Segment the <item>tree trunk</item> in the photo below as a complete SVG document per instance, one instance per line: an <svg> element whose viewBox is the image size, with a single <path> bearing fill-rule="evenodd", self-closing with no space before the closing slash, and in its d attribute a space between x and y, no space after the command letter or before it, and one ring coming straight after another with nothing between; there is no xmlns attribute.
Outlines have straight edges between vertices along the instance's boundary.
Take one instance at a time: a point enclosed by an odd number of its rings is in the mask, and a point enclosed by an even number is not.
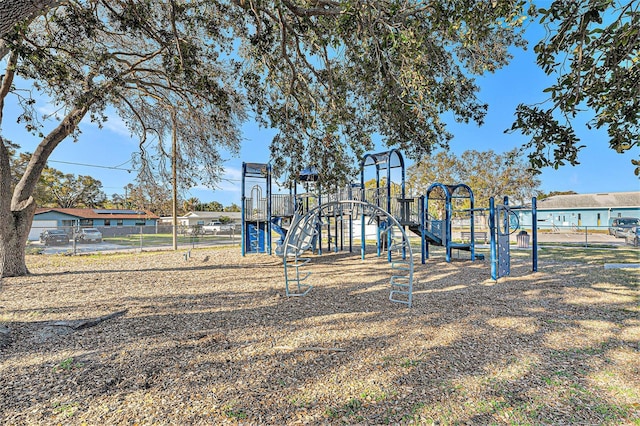
<svg viewBox="0 0 640 426"><path fill-rule="evenodd" d="M0 1L0 38L7 34L14 26L16 24L24 20L32 18L45 11L62 3L60 0L12 0L10 1Z"/></svg>
<svg viewBox="0 0 640 426"><path fill-rule="evenodd" d="M19 211L13 211L9 219L7 226L2 228L8 232L0 232L0 263L3 267L2 273L2 277L23 276L29 273L26 266L25 255L26 245L36 207L34 202L29 202L25 208Z"/></svg>
<svg viewBox="0 0 640 426"><path fill-rule="evenodd" d="M25 258L27 241L36 207L32 194L48 158L57 145L75 129L77 125L87 112L93 98L88 100L83 107L72 110L51 133L45 137L35 150L20 181L15 186L12 198L10 188L11 177L8 152L1 138L2 147L0 147L0 220L0 276L5 277L27 275L28 271Z"/></svg>

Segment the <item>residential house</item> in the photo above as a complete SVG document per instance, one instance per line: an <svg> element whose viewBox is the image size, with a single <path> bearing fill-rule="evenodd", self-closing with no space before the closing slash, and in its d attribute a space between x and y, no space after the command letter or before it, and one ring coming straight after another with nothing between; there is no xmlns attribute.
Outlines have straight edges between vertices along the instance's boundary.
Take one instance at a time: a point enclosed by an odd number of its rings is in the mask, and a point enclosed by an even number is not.
<svg viewBox="0 0 640 426"><path fill-rule="evenodd" d="M231 219L233 223L240 223L241 219L241 212L221 212L199 211L191 211L182 216L177 217L178 226L191 227L199 225L204 225L212 221L219 221L221 217L227 217ZM165 225L172 225L172 217L168 217L162 217L161 222Z"/></svg>
<svg viewBox="0 0 640 426"><path fill-rule="evenodd" d="M538 228L542 229L587 227L593 229L606 229L614 218L621 217L633 217L640 218L640 191L635 192L620 192L585 194L557 195L537 201L537 216ZM531 228L531 209L523 209L518 212L521 227Z"/></svg>
<svg viewBox="0 0 640 426"><path fill-rule="evenodd" d="M37 240L41 232L47 229L66 229L71 233L73 229L92 227L97 228L106 236L121 235L132 233L139 233L141 229L146 233L155 232L156 227L159 217L151 212L142 210L118 209L61 208L38 208L35 213L28 240Z"/></svg>

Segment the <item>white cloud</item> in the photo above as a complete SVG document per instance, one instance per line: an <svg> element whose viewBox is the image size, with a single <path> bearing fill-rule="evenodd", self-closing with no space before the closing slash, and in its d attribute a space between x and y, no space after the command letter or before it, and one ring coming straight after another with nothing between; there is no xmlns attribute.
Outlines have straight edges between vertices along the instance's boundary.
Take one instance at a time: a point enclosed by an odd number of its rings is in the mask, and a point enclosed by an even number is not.
<svg viewBox="0 0 640 426"><path fill-rule="evenodd" d="M128 138L132 138L131 132L127 127L124 121L112 109L108 109L106 114L107 118L106 122L102 123L102 128L119 135ZM64 119L65 110L51 103L46 103L38 107L37 110L41 115L49 120L55 119L60 120ZM88 126L98 129L98 123L92 122L89 115L87 115L81 120L80 124L81 128Z"/></svg>
<svg viewBox="0 0 640 426"><path fill-rule="evenodd" d="M127 127L125 123L120 116L111 109L108 109L106 112L107 121L102 124L103 130L107 130L118 135L123 136L127 138L131 138L133 137L130 130ZM81 125L90 126L98 128L98 123L91 122L90 117L85 116L83 120L81 121Z"/></svg>
<svg viewBox="0 0 640 426"><path fill-rule="evenodd" d="M242 173L240 169L235 168L231 167L226 167L225 172L222 177L220 182L218 182L215 189L202 185L197 185L191 189L197 190L206 191L216 192L214 193L226 192L241 193L241 177Z"/></svg>

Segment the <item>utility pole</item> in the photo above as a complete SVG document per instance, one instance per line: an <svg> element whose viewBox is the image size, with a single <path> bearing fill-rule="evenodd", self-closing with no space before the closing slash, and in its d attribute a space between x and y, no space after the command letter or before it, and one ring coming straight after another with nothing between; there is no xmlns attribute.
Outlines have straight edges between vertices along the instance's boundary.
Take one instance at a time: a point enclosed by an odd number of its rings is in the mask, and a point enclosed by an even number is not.
<svg viewBox="0 0 640 426"><path fill-rule="evenodd" d="M177 250L177 179L177 141L176 116L175 107L171 106L172 130L172 220L173 224L172 228L173 244L173 251Z"/></svg>

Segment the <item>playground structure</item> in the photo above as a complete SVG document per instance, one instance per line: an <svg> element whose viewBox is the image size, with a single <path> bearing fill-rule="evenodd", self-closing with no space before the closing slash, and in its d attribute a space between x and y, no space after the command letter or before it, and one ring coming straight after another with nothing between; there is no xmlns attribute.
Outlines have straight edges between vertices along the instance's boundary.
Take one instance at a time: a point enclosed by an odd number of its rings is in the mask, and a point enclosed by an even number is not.
<svg viewBox="0 0 640 426"><path fill-rule="evenodd" d="M420 238L422 264L429 258L430 246L444 247L446 262L451 262L453 250L469 253L471 262L485 257L476 253L476 212L489 213L491 276L495 280L510 274L509 236L518 228L517 217L513 212L520 207L510 207L506 197L503 205L496 206L492 198L489 208L475 208L472 189L465 184L447 185L435 183L430 186L425 195L407 194L404 161L397 149L384 152L364 155L360 165L360 184L351 184L324 194L318 180L318 171L312 167L300 172L285 194L273 194L271 165L262 163L243 163L242 190L242 255L257 253L272 254L272 232L281 236L276 243L275 253L283 258L287 296L305 296L314 286L305 282L309 278L308 265L312 258L303 253L310 251L322 256L323 251L336 252L348 249L351 253L357 243L360 247L361 257L365 258L368 243L375 241L376 253L380 258L385 252L392 269L390 300L411 306L413 283L413 255L409 236ZM537 271L537 228L533 225L533 271ZM461 238L453 238L453 223ZM398 253L400 261L392 262L392 253ZM535 197L532 204L535 225ZM486 244L487 233L483 232Z"/></svg>
<svg viewBox="0 0 640 426"><path fill-rule="evenodd" d="M390 287L389 300L395 302L411 306L412 301L414 264L410 241L402 225L386 211L372 204L357 200L328 201L315 207L296 219L287 233L283 246L283 258L287 296L305 296L314 286L305 282L312 274L305 269L312 259L304 256L319 238L319 231L323 226L323 221L340 220L346 216L351 218L355 216L368 217L372 221L387 223L387 233L392 228L397 230L397 235L401 235L401 239L396 239L387 251L401 251L405 254L402 259L391 263L393 274L390 279ZM359 237L362 243L362 255L364 259L366 243L366 235L362 233ZM350 240L354 238L353 226L350 233Z"/></svg>
<svg viewBox="0 0 640 426"><path fill-rule="evenodd" d="M491 276L493 280L510 275L510 235L521 228L516 212L524 207L510 206L508 197L504 196L504 201L502 205L496 205L493 196L489 201L489 224L490 230ZM532 272L537 272L538 268L538 248L537 225L537 200L534 196L531 201L532 223L531 229L532 233L531 239L532 241ZM527 245L529 236L525 233L521 232L518 236L518 244ZM524 243L519 239L526 237Z"/></svg>
<svg viewBox="0 0 640 426"><path fill-rule="evenodd" d="M434 182L427 190L424 202L423 220L421 224L422 246L422 263L424 264L429 255L429 245L443 246L445 250L446 261L451 262L452 252L455 249L470 252L470 260L483 259L484 256L475 254L475 218L474 197L471 188L465 184L449 185ZM452 225L455 218L460 224L468 223L468 228L460 231L461 236L468 232L468 242L457 242L453 240Z"/></svg>
<svg viewBox="0 0 640 426"><path fill-rule="evenodd" d="M247 253L266 253L271 254L272 243L271 239L272 227L271 223L272 211L272 181L271 168L270 164L254 163L243 163L242 170L242 205L241 209L242 235L241 247L243 256Z"/></svg>

